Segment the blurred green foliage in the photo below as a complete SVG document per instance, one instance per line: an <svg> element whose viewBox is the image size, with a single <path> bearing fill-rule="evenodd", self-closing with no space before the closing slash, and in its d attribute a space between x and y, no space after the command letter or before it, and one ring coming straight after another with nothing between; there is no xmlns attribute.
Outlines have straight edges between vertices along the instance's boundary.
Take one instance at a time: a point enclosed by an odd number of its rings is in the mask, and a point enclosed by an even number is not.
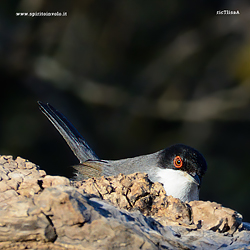
<svg viewBox="0 0 250 250"><path fill-rule="evenodd" d="M36 102L38 100L49 102L66 115L82 134L100 157L106 159L116 159L150 153L179 142L193 146L203 153L208 163L208 172L204 179L201 191L201 199L215 201L237 210L249 221L250 164L249 160L250 122L250 5L248 0L210 1L193 1L175 0L139 1L135 0L107 1L90 0L76 1L20 0L22 1L2 1L0 11L0 68L1 78L0 119L0 154L19 155L38 164L50 174L72 176L72 171L69 166L78 162L52 126L39 111ZM26 17L16 16L16 12L67 12L67 17ZM239 10L240 15L216 15L217 10Z"/></svg>

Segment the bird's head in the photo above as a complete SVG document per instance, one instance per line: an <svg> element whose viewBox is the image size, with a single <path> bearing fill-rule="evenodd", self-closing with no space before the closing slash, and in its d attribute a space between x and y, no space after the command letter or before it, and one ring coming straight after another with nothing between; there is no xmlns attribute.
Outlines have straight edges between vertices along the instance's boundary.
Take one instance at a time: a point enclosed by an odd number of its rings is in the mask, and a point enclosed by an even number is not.
<svg viewBox="0 0 250 250"><path fill-rule="evenodd" d="M197 150L189 146L182 144L175 144L165 149L160 152L158 166L160 169L158 176L160 181L164 184L164 187L168 195L172 195L177 198L179 198L184 201L196 200L199 196L199 190L201 183L203 177L207 169L207 164L205 159L201 153Z"/></svg>

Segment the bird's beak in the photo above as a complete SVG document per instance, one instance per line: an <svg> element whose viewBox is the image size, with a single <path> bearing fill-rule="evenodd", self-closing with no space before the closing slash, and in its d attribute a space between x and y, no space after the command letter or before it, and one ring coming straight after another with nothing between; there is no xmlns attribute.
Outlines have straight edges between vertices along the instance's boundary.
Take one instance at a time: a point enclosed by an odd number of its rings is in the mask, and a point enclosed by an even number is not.
<svg viewBox="0 0 250 250"><path fill-rule="evenodd" d="M189 176L191 181L197 185L198 186L200 186L201 182L200 177L195 173L190 173Z"/></svg>

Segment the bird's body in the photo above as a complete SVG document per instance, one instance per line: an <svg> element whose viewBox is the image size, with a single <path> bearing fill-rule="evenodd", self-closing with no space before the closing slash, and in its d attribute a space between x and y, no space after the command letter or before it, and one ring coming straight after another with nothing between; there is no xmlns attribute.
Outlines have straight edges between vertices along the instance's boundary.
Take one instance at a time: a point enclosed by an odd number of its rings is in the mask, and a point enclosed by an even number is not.
<svg viewBox="0 0 250 250"><path fill-rule="evenodd" d="M120 173L127 174L138 172L143 172L148 174L150 180L154 182L160 182L164 185L167 195L171 195L184 201L199 200L199 190L202 177L205 174L207 166L204 157L196 150L188 146L181 144L176 144L167 148L151 154L118 160L100 160L84 139L69 121L58 111L49 104L45 104L38 102L41 110L57 129L66 141L80 162L80 165L74 166L77 171L77 179L84 179L94 177L117 175Z"/></svg>

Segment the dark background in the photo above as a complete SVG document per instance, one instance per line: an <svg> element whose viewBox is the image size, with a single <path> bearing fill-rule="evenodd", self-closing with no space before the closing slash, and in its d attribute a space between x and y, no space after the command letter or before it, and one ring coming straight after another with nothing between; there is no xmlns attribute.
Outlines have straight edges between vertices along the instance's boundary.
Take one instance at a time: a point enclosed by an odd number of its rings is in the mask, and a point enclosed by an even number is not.
<svg viewBox="0 0 250 250"><path fill-rule="evenodd" d="M0 74L1 78L0 101L0 153L24 157L37 164L49 174L72 176L71 165L77 164L77 160L57 132L38 109L37 100L49 102L67 116L99 156L104 159L117 159L155 152L174 143L185 143L198 149L208 161L208 171L203 181L200 199L218 202L243 214L245 221L250 221L250 216L248 212L250 184L250 44L250 2L241 0L215 1L207 0L199 1L173 0L139 1L135 0L105 1L92 0L76 1L24 0L20 1L0 1ZM36 11L67 11L67 17L24 17L16 16L16 12L33 12ZM217 10L239 10L240 15L216 15Z"/></svg>

